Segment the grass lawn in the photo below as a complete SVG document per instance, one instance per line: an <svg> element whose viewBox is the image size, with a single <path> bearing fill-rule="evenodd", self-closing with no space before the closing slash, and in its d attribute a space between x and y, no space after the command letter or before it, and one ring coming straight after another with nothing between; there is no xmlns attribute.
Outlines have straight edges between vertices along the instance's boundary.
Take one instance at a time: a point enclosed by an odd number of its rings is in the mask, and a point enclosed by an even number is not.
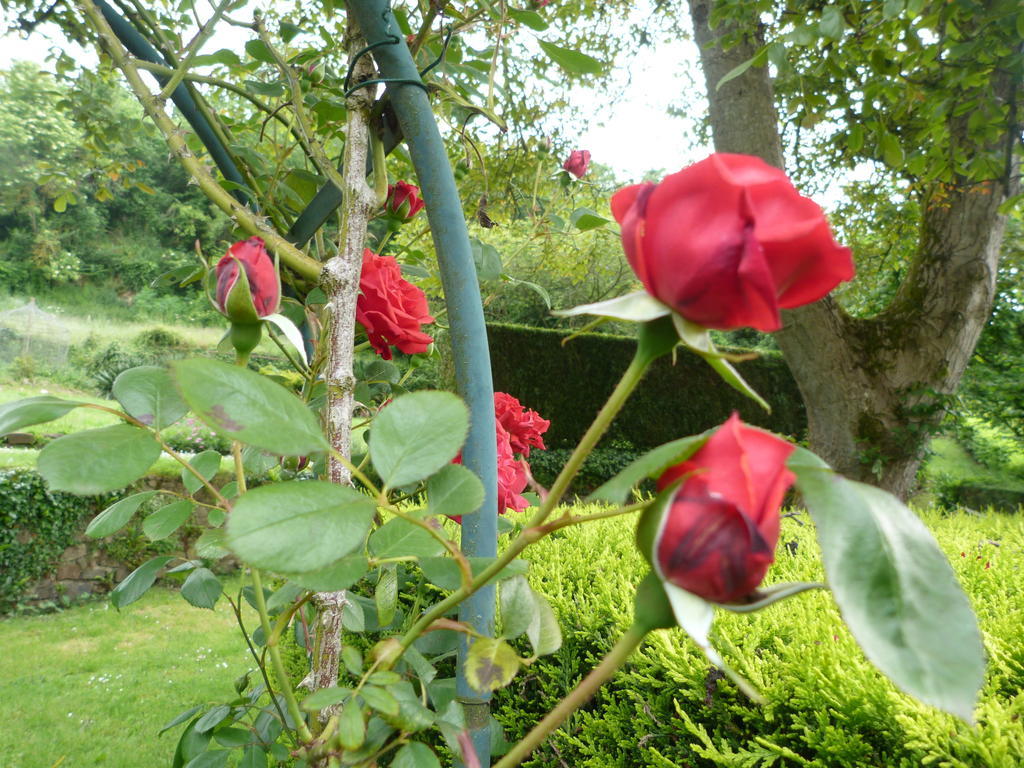
<svg viewBox="0 0 1024 768"><path fill-rule="evenodd" d="M170 765L180 728L156 738L158 729L181 711L198 704L231 697L233 680L255 666L240 639L230 607L222 597L213 612L190 607L174 590L154 588L138 602L117 613L107 602L93 602L56 614L1 620L0 625L0 762L3 768L74 768L95 766L133 768ZM251 611L246 621L256 620Z"/></svg>

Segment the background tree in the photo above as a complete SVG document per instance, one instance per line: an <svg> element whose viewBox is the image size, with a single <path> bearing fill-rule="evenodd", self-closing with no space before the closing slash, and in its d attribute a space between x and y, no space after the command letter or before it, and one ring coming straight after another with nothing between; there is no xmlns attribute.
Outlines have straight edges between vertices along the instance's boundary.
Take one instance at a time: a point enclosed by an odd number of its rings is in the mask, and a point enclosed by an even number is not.
<svg viewBox="0 0 1024 768"><path fill-rule="evenodd" d="M786 4L691 0L690 8L710 102L710 120L717 150L757 154L778 167L785 165L779 111L796 150L803 148L802 129L817 125L812 144L834 169L872 161L909 201L905 210L920 210L920 225L899 286L882 310L865 317L854 316L832 298L787 314L778 340L800 386L808 411L811 444L842 473L868 480L904 497L911 491L927 437L938 422L966 366L992 306L1000 245L1006 220L1001 207L1017 193L1020 137L1017 114L1022 67L1021 12L1017 3L997 2L830 4L796 2Z"/></svg>

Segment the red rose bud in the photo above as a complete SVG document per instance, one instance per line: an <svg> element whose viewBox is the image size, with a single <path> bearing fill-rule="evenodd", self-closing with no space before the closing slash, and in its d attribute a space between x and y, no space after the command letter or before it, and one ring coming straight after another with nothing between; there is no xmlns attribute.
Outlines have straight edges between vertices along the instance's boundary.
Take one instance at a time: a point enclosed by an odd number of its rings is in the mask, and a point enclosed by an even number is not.
<svg viewBox="0 0 1024 768"><path fill-rule="evenodd" d="M217 281L215 302L217 309L234 323L255 324L262 318L275 313L279 306L281 298L281 287L277 265L270 257L261 238L254 237L233 244L215 267ZM238 280L243 271L246 276L246 280Z"/></svg>
<svg viewBox="0 0 1024 768"><path fill-rule="evenodd" d="M683 317L704 327L725 330L748 326L765 332L781 328L779 310L801 306L822 298L839 283L855 275L850 250L835 243L822 209L797 191L783 172L752 156L715 153L706 159L665 178L658 185L650 182L621 189L610 201L613 214L620 225L626 258L648 292Z"/></svg>
<svg viewBox="0 0 1024 768"><path fill-rule="evenodd" d="M795 447L776 436L744 425L734 413L692 457L665 472L658 481L659 491L682 479L682 484L665 507L650 553L653 565L661 578L709 601L721 603L735 602L752 593L761 582L773 560L779 533L779 510L784 494L795 478L784 464Z"/></svg>
<svg viewBox="0 0 1024 768"><path fill-rule="evenodd" d="M398 263L394 257L378 255L368 249L364 251L359 293L356 308L356 319L365 329L372 346L383 359L388 360L392 358L391 346L395 346L404 354L424 353L433 341L432 337L422 332L421 325L433 322L423 290L403 279Z"/></svg>
<svg viewBox="0 0 1024 768"><path fill-rule="evenodd" d="M419 193L419 188L400 180L397 184L388 186L388 195L384 205L386 213L402 221L407 221L413 218L424 207L424 203Z"/></svg>
<svg viewBox="0 0 1024 768"><path fill-rule="evenodd" d="M494 392L495 418L508 434L512 450L528 458L531 446L544 450L545 446L541 437L550 425L550 421L542 418L537 411L525 409L517 398L502 392Z"/></svg>
<svg viewBox="0 0 1024 768"><path fill-rule="evenodd" d="M562 168L577 178L581 178L587 173L591 157L591 153L587 150L573 150L563 164Z"/></svg>

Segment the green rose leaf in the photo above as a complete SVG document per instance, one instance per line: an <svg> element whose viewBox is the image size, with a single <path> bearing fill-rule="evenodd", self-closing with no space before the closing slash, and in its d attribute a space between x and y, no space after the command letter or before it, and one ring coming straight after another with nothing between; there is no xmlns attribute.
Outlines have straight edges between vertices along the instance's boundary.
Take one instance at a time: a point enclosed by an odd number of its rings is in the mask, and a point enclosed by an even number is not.
<svg viewBox="0 0 1024 768"><path fill-rule="evenodd" d="M53 396L45 395L18 400L0 405L0 436L19 430L25 427L52 421L65 415L73 409L86 404L77 402L64 400Z"/></svg>
<svg viewBox="0 0 1024 768"><path fill-rule="evenodd" d="M441 768L440 762L429 746L420 742L411 742L404 745L396 754L391 764L392 768Z"/></svg>
<svg viewBox="0 0 1024 768"><path fill-rule="evenodd" d="M431 583L445 590L454 590L460 586L460 570L452 556L438 557L424 558L419 561L420 568ZM498 573L495 581L500 581L528 573L529 563L524 560L514 560ZM482 572L494 562L497 558L483 557L468 557L470 565L474 577Z"/></svg>
<svg viewBox="0 0 1024 768"><path fill-rule="evenodd" d="M513 639L525 633L538 619L539 609L527 580L522 576L517 576L500 583L500 612L502 632L503 637Z"/></svg>
<svg viewBox="0 0 1024 768"><path fill-rule="evenodd" d="M143 564L125 578L110 594L111 603L118 609L138 600L154 583L158 572L163 568L174 558L170 556L161 556L152 559Z"/></svg>
<svg viewBox="0 0 1024 768"><path fill-rule="evenodd" d="M540 47L554 62L560 66L570 75L599 74L603 71L604 65L601 61L579 51L541 40L538 40Z"/></svg>
<svg viewBox="0 0 1024 768"><path fill-rule="evenodd" d="M390 716L397 716L399 713L399 703L397 699L384 688L373 685L365 685L360 691L360 693L366 703L372 708L377 711Z"/></svg>
<svg viewBox="0 0 1024 768"><path fill-rule="evenodd" d="M37 468L51 489L86 495L103 493L125 487L142 476L160 456L161 448L148 431L125 423L84 431L62 437L46 445L39 454Z"/></svg>
<svg viewBox="0 0 1024 768"><path fill-rule="evenodd" d="M180 500L164 506L151 514L143 520L142 526L144 534L152 541L162 540L168 537L187 521L193 510L193 504L186 500Z"/></svg>
<svg viewBox="0 0 1024 768"><path fill-rule="evenodd" d="M321 569L300 573L289 574L289 578L297 584L304 588L320 592L341 590L346 589L361 579L369 569L367 557L360 555L349 555L338 560Z"/></svg>
<svg viewBox="0 0 1024 768"><path fill-rule="evenodd" d="M372 533L368 543L370 553L379 558L410 556L425 558L434 557L444 551L444 546L426 530L422 527L397 516Z"/></svg>
<svg viewBox="0 0 1024 768"><path fill-rule="evenodd" d="M193 606L212 610L222 593L222 584L213 572L206 568L196 568L188 577L182 586L181 591L182 596Z"/></svg>
<svg viewBox="0 0 1024 768"><path fill-rule="evenodd" d="M290 481L253 489L239 498L226 525L226 541L231 550L250 565L282 573L294 574L322 569L361 546L369 530L376 508L373 500L353 489L322 481Z"/></svg>
<svg viewBox="0 0 1024 768"><path fill-rule="evenodd" d="M521 660L509 644L500 639L483 637L477 639L471 644L465 665L467 681L472 688L481 692L497 690L509 684L517 672L521 664Z"/></svg>
<svg viewBox="0 0 1024 768"><path fill-rule="evenodd" d="M508 9L508 14L512 19L529 27L537 31L545 31L548 27L548 23L541 15L534 11L528 10L522 10Z"/></svg>
<svg viewBox="0 0 1024 768"><path fill-rule="evenodd" d="M484 487L475 474L463 465L449 464L428 479L427 487L428 510L431 515L465 516L478 510L484 501Z"/></svg>
<svg viewBox="0 0 1024 768"><path fill-rule="evenodd" d="M169 373L165 368L154 366L140 366L123 371L113 382L112 391L114 396L129 415L141 422L156 429L162 429L180 420L188 411L188 407L175 387Z"/></svg>
<svg viewBox="0 0 1024 768"><path fill-rule="evenodd" d="M171 363L172 374L189 406L206 424L223 434L276 455L304 455L329 449L316 418L303 402L287 389L265 377L243 368L210 359L188 359Z"/></svg>
<svg viewBox="0 0 1024 768"><path fill-rule="evenodd" d="M868 658L901 689L929 704L971 722L977 695L985 676L985 655L976 619L948 561L923 523L896 498L877 488L842 478L808 450L798 448L786 464L797 475L796 483L814 520L828 581L846 623Z"/></svg>
<svg viewBox="0 0 1024 768"><path fill-rule="evenodd" d="M100 538L114 534L127 524L138 509L143 503L156 494L156 491L148 491L132 495L120 500L104 510L91 521L86 529L85 534L91 538Z"/></svg>
<svg viewBox="0 0 1024 768"><path fill-rule="evenodd" d="M189 461L189 465L199 473L208 482L217 472L220 468L221 462L221 454L213 450L206 450L196 455ZM187 492L193 494L203 487L201 481L188 469L182 467L181 478Z"/></svg>
<svg viewBox="0 0 1024 768"><path fill-rule="evenodd" d="M239 768L265 768L268 764L268 754L263 747L256 745L250 745L245 748L243 756L239 764Z"/></svg>
<svg viewBox="0 0 1024 768"><path fill-rule="evenodd" d="M528 638L536 656L548 655L555 652L561 647L562 639L560 628L556 616L546 599L531 590L533 600L536 607L536 612L526 630Z"/></svg>
<svg viewBox="0 0 1024 768"><path fill-rule="evenodd" d="M370 453L373 465L387 487L398 487L427 478L450 463L464 443L469 423L468 409L458 397L448 392L422 391L397 398L380 411L373 424L370 442Z"/></svg>
<svg viewBox="0 0 1024 768"><path fill-rule="evenodd" d="M304 698L299 706L305 711L314 712L343 702L351 696L352 690L346 687L330 687L315 691Z"/></svg>

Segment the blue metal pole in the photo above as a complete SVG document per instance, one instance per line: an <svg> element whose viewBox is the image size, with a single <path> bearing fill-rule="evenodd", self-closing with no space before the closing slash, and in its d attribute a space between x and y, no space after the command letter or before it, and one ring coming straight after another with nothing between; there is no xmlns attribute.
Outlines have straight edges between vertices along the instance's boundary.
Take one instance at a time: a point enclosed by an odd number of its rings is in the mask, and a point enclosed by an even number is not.
<svg viewBox="0 0 1024 768"><path fill-rule="evenodd" d="M483 508L462 520L462 551L469 556L495 557L497 544L497 461L491 369L482 305L463 210L447 154L426 93L413 60L386 0L351 0L349 10L368 43L393 42L372 48L382 79L406 81L387 85L418 178L439 262L448 310L458 393L467 401L471 416L470 433L463 452L464 464L481 478L486 492ZM460 647L456 687L458 699L463 703L472 740L483 768L490 766L489 694L482 694L469 687L464 674L465 640ZM461 605L459 618L484 635L494 636L495 589L491 586L481 590Z"/></svg>

